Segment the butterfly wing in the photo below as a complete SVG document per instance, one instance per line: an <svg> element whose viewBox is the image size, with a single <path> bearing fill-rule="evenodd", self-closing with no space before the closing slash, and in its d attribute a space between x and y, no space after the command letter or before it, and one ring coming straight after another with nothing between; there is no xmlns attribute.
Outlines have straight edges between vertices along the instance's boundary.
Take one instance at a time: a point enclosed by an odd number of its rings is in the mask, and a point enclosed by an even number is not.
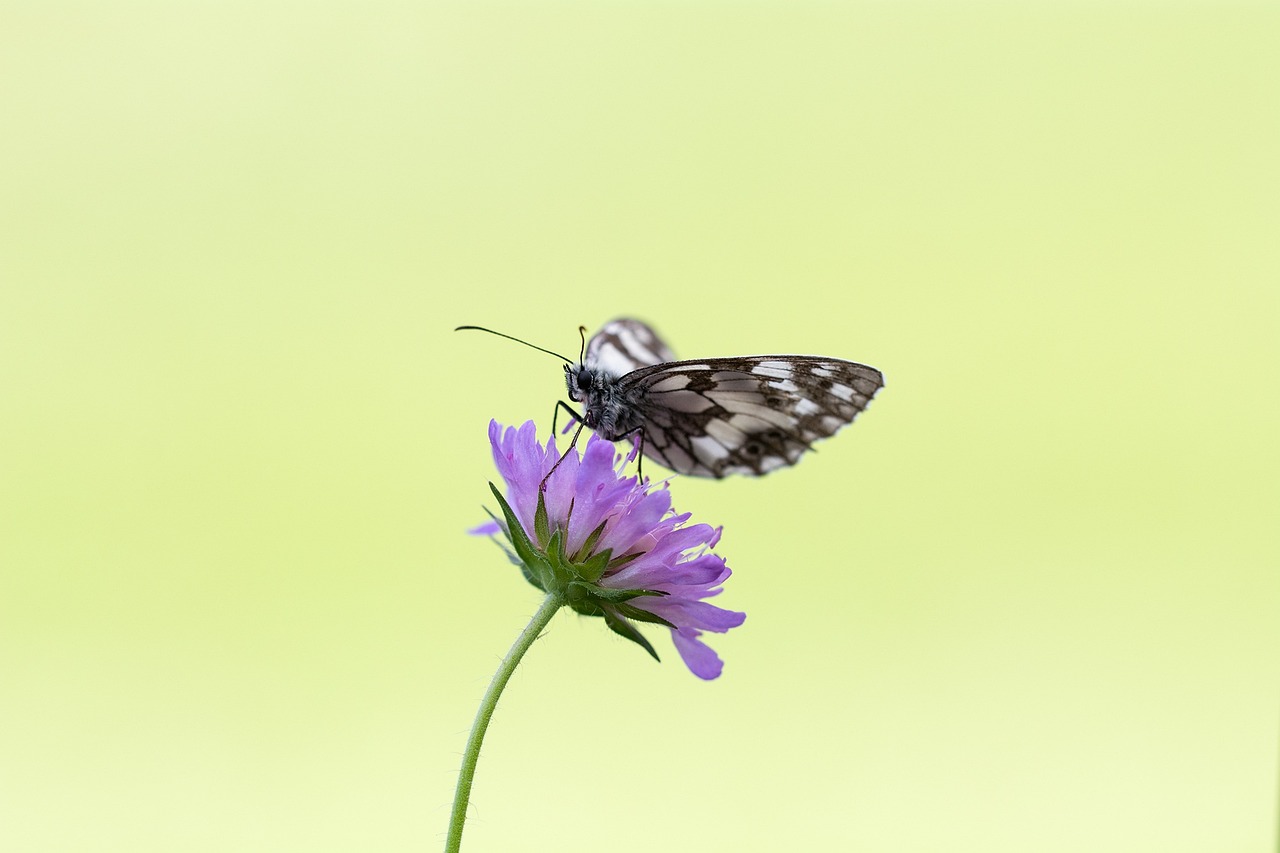
<svg viewBox="0 0 1280 853"><path fill-rule="evenodd" d="M815 440L828 437L854 420L884 384L881 372L864 364L822 357L774 355L661 363L635 370L618 380L643 415L644 453L658 463L681 474L719 478L730 474L761 475L796 462Z"/></svg>
<svg viewBox="0 0 1280 853"><path fill-rule="evenodd" d="M619 377L641 368L676 361L674 353L647 324L635 319L619 318L606 323L588 342L583 357L583 365Z"/></svg>

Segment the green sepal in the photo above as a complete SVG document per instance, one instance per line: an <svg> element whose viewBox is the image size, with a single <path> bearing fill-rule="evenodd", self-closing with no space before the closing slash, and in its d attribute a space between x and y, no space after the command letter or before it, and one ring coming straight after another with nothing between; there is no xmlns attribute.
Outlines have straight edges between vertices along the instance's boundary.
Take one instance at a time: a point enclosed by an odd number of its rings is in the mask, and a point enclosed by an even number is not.
<svg viewBox="0 0 1280 853"><path fill-rule="evenodd" d="M633 625L610 608L604 608L603 615L609 628L622 637L636 643L646 650L654 659L660 662L660 659L653 647Z"/></svg>
<svg viewBox="0 0 1280 853"><path fill-rule="evenodd" d="M596 543L602 534L607 523L607 519L599 524L590 534L582 546L574 556L574 560L580 560L586 555L592 552Z"/></svg>
<svg viewBox="0 0 1280 853"><path fill-rule="evenodd" d="M524 565L512 550L495 537L490 537L495 544L504 554L513 565L523 568Z"/></svg>
<svg viewBox="0 0 1280 853"><path fill-rule="evenodd" d="M615 570L622 567L644 555L643 553L632 553L623 555L615 559L611 560L610 564L607 568Z"/></svg>
<svg viewBox="0 0 1280 853"><path fill-rule="evenodd" d="M570 603L592 601L604 604L619 604L641 596L664 596L669 594L661 591L636 589L628 590L620 590L605 588L580 580L572 580L565 587L565 600Z"/></svg>
<svg viewBox="0 0 1280 853"><path fill-rule="evenodd" d="M596 582L604 573L608 567L611 556L611 549L607 549L576 565L578 576L589 582Z"/></svg>
<svg viewBox="0 0 1280 853"><path fill-rule="evenodd" d="M559 567L567 566L567 561L565 558L562 532L557 528L554 532L550 532L545 540L547 544L544 552L548 558Z"/></svg>
<svg viewBox="0 0 1280 853"><path fill-rule="evenodd" d="M658 624L676 630L676 626L667 620L657 615L627 603L620 603L616 605L618 611L623 615L632 620L653 624Z"/></svg>
<svg viewBox="0 0 1280 853"><path fill-rule="evenodd" d="M535 537L539 543L543 543L548 542L550 533L548 516L543 492L539 489L534 521L535 533Z"/></svg>
<svg viewBox="0 0 1280 853"><path fill-rule="evenodd" d="M490 535L489 539L494 542L496 546L500 548L504 554L512 564L523 568L523 564L512 550L505 545L494 535ZM495 515L486 507L482 507L494 522L499 524L500 529L499 531L505 537L507 532L501 528L501 523Z"/></svg>
<svg viewBox="0 0 1280 853"><path fill-rule="evenodd" d="M621 603L642 596L661 597L669 594L665 592L654 590L635 589L619 590L592 585L590 587L592 598L612 604Z"/></svg>
<svg viewBox="0 0 1280 853"><path fill-rule="evenodd" d="M604 610L600 603L583 592L584 585L574 583L567 588L565 600L567 605L576 612L584 616L599 617L604 616Z"/></svg>
<svg viewBox="0 0 1280 853"><path fill-rule="evenodd" d="M550 563L537 550L530 541L510 506L496 487L490 482L490 487L502 510L507 523L508 538L522 564L522 569L527 580L544 591L552 591L555 573Z"/></svg>
<svg viewBox="0 0 1280 853"><path fill-rule="evenodd" d="M546 551L546 559L554 574L556 589L563 589L576 578L576 568L568 561L564 551L564 533L558 528L550 534Z"/></svg>
<svg viewBox="0 0 1280 853"><path fill-rule="evenodd" d="M514 552L495 536L491 534L490 539L503 553L511 563L519 568L525 580L540 590L545 591L531 571L519 558ZM494 522L499 524L500 531L504 537L510 538L496 516L486 507L482 507Z"/></svg>

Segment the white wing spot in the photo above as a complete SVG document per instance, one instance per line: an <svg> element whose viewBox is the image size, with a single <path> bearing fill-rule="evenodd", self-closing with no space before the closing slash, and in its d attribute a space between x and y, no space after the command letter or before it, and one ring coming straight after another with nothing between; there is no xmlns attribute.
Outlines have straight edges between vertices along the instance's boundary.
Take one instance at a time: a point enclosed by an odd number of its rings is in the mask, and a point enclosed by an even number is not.
<svg viewBox="0 0 1280 853"><path fill-rule="evenodd" d="M736 426L727 421L719 419L712 419L706 425L707 434L726 447L739 447L745 442L746 438L742 431Z"/></svg>
<svg viewBox="0 0 1280 853"><path fill-rule="evenodd" d="M697 392L685 390L677 390L654 395L652 399L658 404L673 411L695 413L703 411L714 406L713 402Z"/></svg>
<svg viewBox="0 0 1280 853"><path fill-rule="evenodd" d="M793 382L789 379L784 379L780 381L771 381L768 383L770 386L786 393L797 394L800 392L800 388Z"/></svg>
<svg viewBox="0 0 1280 853"><path fill-rule="evenodd" d="M831 393L842 400L850 401L855 393L853 388L840 383L833 383L830 388Z"/></svg>
<svg viewBox="0 0 1280 853"><path fill-rule="evenodd" d="M766 473L784 467L789 464L787 460L781 457L773 455L761 457L758 463L759 467L761 473Z"/></svg>
<svg viewBox="0 0 1280 853"><path fill-rule="evenodd" d="M816 414L822 411L822 407L810 399L801 396L796 402L794 406L794 411L796 415L805 416Z"/></svg>
<svg viewBox="0 0 1280 853"><path fill-rule="evenodd" d="M791 365L783 361L764 361L753 365L751 369L752 373L757 375L780 379L787 379L793 375L794 371Z"/></svg>
<svg viewBox="0 0 1280 853"><path fill-rule="evenodd" d="M732 416L728 422L731 426L741 431L742 433L747 435L765 431L771 426L770 422L748 413L737 413Z"/></svg>
<svg viewBox="0 0 1280 853"><path fill-rule="evenodd" d="M761 421L785 428L790 428L794 423L795 419L787 412L773 409L761 404L761 399L759 395L748 395L731 392L722 392L708 391L707 396L731 413L751 416Z"/></svg>
<svg viewBox="0 0 1280 853"><path fill-rule="evenodd" d="M678 472L687 472L691 470L695 467L694 461L683 449L676 445L672 444L661 451L662 455L664 456L668 467Z"/></svg>
<svg viewBox="0 0 1280 853"><path fill-rule="evenodd" d="M728 450L715 439L708 435L691 437L690 441L695 455L704 465L713 465L728 456Z"/></svg>
<svg viewBox="0 0 1280 853"><path fill-rule="evenodd" d="M650 390L654 392L666 392L679 390L687 387L690 381L690 377L682 374L674 374L660 380L651 386Z"/></svg>
<svg viewBox="0 0 1280 853"><path fill-rule="evenodd" d="M815 366L811 368L812 375L822 378L829 378L835 375L836 372L825 366Z"/></svg>

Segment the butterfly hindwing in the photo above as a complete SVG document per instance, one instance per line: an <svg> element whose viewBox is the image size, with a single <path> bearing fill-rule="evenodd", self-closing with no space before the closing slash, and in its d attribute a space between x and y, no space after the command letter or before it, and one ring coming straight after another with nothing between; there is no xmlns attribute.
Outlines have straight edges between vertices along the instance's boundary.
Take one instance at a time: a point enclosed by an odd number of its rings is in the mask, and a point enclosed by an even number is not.
<svg viewBox="0 0 1280 853"><path fill-rule="evenodd" d="M587 342L582 362L595 369L619 377L639 368L677 360L674 353L647 324L634 319L620 318L609 322Z"/></svg>

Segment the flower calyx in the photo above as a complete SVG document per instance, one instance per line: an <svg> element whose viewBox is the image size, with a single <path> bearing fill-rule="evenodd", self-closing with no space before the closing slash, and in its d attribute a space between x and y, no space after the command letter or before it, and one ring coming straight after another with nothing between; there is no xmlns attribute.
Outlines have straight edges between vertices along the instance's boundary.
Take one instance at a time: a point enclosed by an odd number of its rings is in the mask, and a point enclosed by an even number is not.
<svg viewBox="0 0 1280 853"><path fill-rule="evenodd" d="M534 521L534 540L528 536L510 505L494 484L490 483L490 488L502 510L503 522L500 526L514 553L508 553L509 558L520 567L525 579L543 592L557 595L563 602L582 615L602 617L612 631L644 648L656 660L660 659L653 647L629 620L658 624L673 629L675 625L663 618L629 603L638 597L661 597L669 594L661 590L611 588L597 583L606 573L610 574L643 555L635 553L614 557L610 548L596 550L596 545L606 527L603 521L572 554L567 552L564 529L550 526L543 496L539 492Z"/></svg>

